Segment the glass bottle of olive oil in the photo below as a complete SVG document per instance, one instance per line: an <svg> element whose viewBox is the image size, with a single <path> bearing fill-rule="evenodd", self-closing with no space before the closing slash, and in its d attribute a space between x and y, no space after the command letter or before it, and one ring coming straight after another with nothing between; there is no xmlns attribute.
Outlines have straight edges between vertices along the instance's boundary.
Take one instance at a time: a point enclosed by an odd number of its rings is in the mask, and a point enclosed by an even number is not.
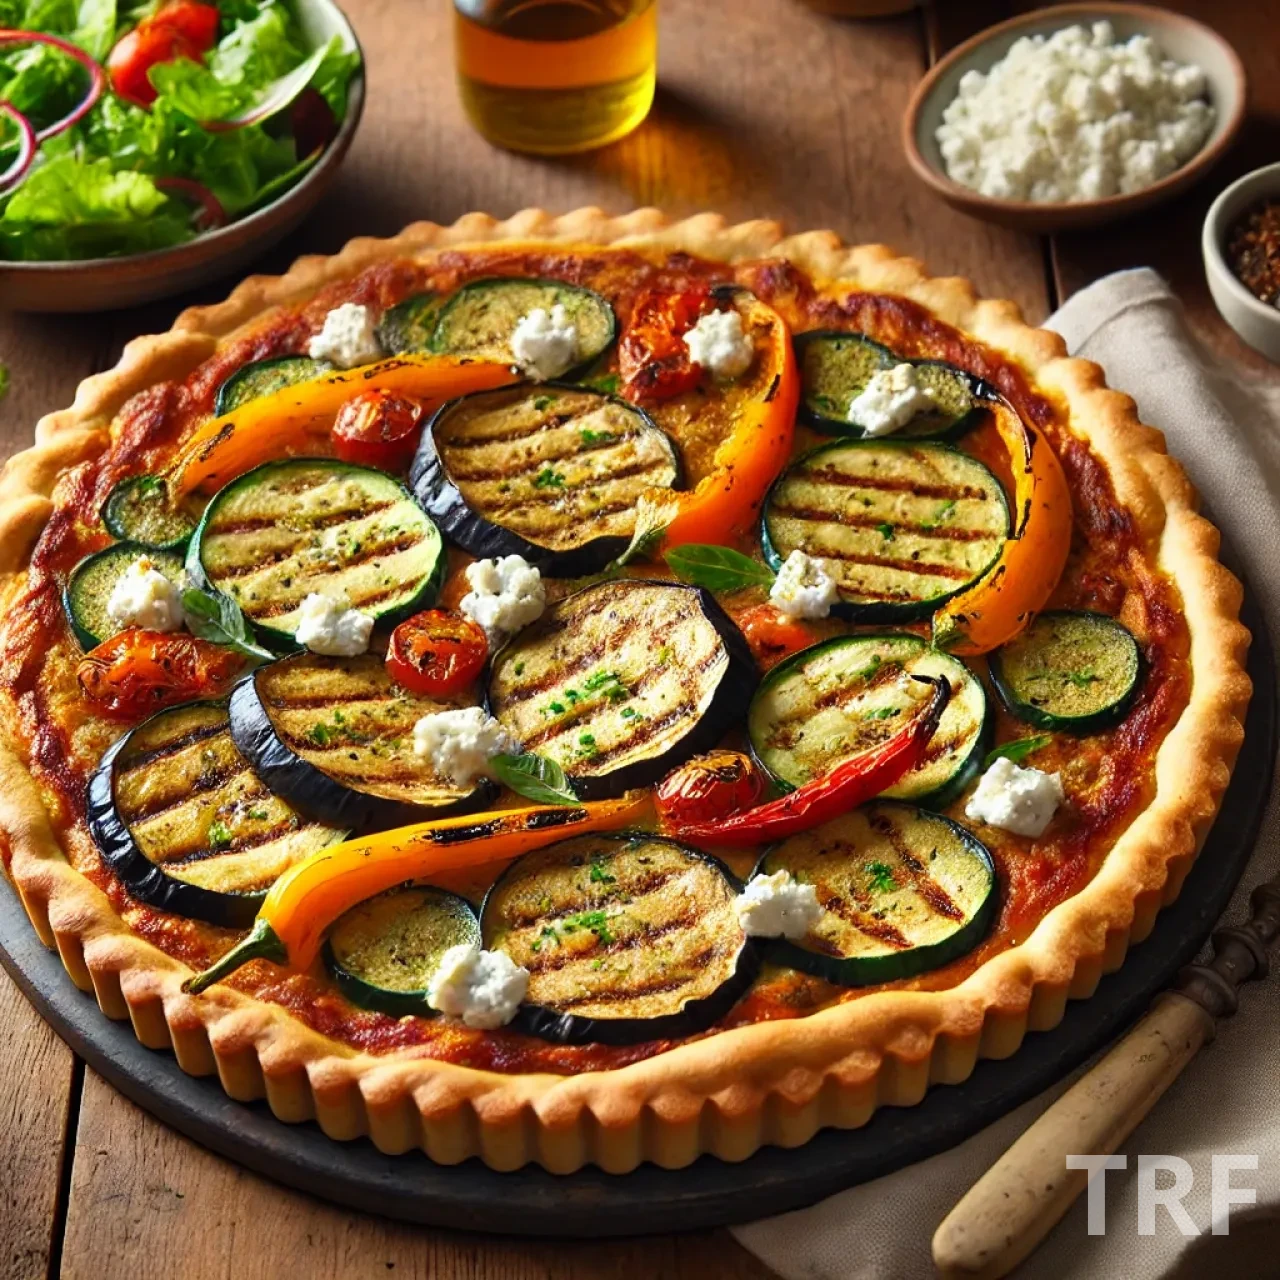
<svg viewBox="0 0 1280 1280"><path fill-rule="evenodd" d="M652 104L656 74L656 0L454 0L457 69L461 100L473 123L487 139L504 148L541 154L563 154L596 148L622 137L644 120Z"/></svg>

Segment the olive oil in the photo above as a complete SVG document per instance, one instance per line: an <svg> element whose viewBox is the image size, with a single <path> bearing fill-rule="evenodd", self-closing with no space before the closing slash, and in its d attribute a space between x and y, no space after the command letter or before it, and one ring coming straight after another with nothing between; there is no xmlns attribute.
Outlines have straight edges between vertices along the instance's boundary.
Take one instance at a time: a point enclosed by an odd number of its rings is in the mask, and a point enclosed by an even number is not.
<svg viewBox="0 0 1280 1280"><path fill-rule="evenodd" d="M644 120L652 104L656 74L656 0L454 0L458 83L463 106L480 133L500 147L541 154L563 154L596 148L624 136Z"/></svg>

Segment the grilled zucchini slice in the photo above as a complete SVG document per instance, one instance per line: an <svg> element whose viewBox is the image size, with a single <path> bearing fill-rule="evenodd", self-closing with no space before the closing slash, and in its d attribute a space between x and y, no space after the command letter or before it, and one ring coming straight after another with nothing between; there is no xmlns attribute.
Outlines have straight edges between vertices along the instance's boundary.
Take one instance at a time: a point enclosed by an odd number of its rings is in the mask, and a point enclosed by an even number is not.
<svg viewBox="0 0 1280 1280"><path fill-rule="evenodd" d="M850 407L874 375L904 362L915 367L917 383L931 392L938 410L922 413L893 434L898 438L955 438L977 420L984 405L996 395L988 385L967 372L945 362L901 359L887 348L858 333L826 330L803 333L795 339L802 389L801 397L802 417L823 434L862 437L865 426L850 419Z"/></svg>
<svg viewBox="0 0 1280 1280"><path fill-rule="evenodd" d="M410 693L389 679L382 656L371 654L335 659L305 652L259 668L233 691L230 702L231 732L237 746L271 790L311 818L358 830L386 828L484 806L497 792L486 778L465 789L435 775L428 762L413 753L413 729L418 718L438 711L476 704L475 698L433 699Z"/></svg>
<svg viewBox="0 0 1280 1280"><path fill-rule="evenodd" d="M265 787L237 750L230 735L226 702L198 702L160 711L110 747L90 781L87 796L87 825L102 855L136 898L160 909L230 928L248 927L273 881L301 858L345 838L345 830L307 821Z"/></svg>
<svg viewBox="0 0 1280 1280"><path fill-rule="evenodd" d="M436 1013L426 1002L427 988L444 953L456 944L480 945L480 923L470 903L458 895L428 886L408 883L364 901L343 914L332 927L322 949L323 960L336 985L353 1004L396 1017L409 1016L431 1017Z"/></svg>
<svg viewBox="0 0 1280 1280"><path fill-rule="evenodd" d="M577 327L580 362L564 376L587 369L613 343L618 328L615 313L607 300L593 291L561 281L532 278L487 278L468 283L451 296L441 310L432 338L432 349L438 353L510 364L515 363L509 341L519 321L536 307L550 311L556 305L563 305L568 321Z"/></svg>
<svg viewBox="0 0 1280 1280"><path fill-rule="evenodd" d="M614 580L588 587L558 602L496 654L491 664L489 699L492 713L527 750L549 756L562 766L575 793L583 799L612 797L632 788L651 785L673 767L716 745L746 704L755 683L755 669L743 637L709 593L694 587L643 580Z"/></svg>
<svg viewBox="0 0 1280 1280"><path fill-rule="evenodd" d="M747 726L753 751L762 767L781 784L793 788L827 774L843 761L860 755L894 735L917 702L929 695L927 685L904 678L912 674L947 677L953 693L924 760L884 794L941 808L963 789L980 765L990 735L991 717L984 685L959 659L933 649L915 635L889 633L837 637L801 651L766 673L748 709Z"/></svg>
<svg viewBox="0 0 1280 1280"><path fill-rule="evenodd" d="M388 354L425 353L431 351L431 344L443 299L435 293L429 292L413 296L385 311L378 327L379 341Z"/></svg>
<svg viewBox="0 0 1280 1280"><path fill-rule="evenodd" d="M767 943L767 958L840 985L861 986L901 980L944 965L971 951L989 931L998 910L999 894L993 858L985 846L960 824L908 804L876 802L807 832L792 837L765 854L756 870L766 874L786 870L799 882L813 884L824 912L806 936L798 941L776 939Z"/></svg>
<svg viewBox="0 0 1280 1280"><path fill-rule="evenodd" d="M107 530L113 537L155 550L180 550L186 546L198 520L183 507L170 505L167 483L162 476L139 475L126 478L113 487L102 508L102 520Z"/></svg>
<svg viewBox="0 0 1280 1280"><path fill-rule="evenodd" d="M432 604L443 580L447 562L439 530L402 485L387 473L330 459L301 458L265 463L226 485L208 504L188 550L187 571L193 582L230 595L268 645L293 648L299 608L309 592L337 597L383 621L394 621Z"/></svg>
<svg viewBox="0 0 1280 1280"><path fill-rule="evenodd" d="M519 554L549 575L575 577L600 571L626 548L634 531L636 502L647 489L676 487L680 478L679 458L671 441L641 409L605 394L561 383L522 384L464 396L442 407L425 431L409 477L415 493L448 538L479 558Z"/></svg>
<svg viewBox="0 0 1280 1280"><path fill-rule="evenodd" d="M214 410L215 416L222 416L232 412L250 401L294 385L311 380L331 371L333 367L330 363L305 356L286 356L249 363L230 375L219 387L215 397Z"/></svg>
<svg viewBox="0 0 1280 1280"><path fill-rule="evenodd" d="M723 1017L749 987L759 968L758 950L737 919L733 903L742 886L722 864L699 851L651 834L582 836L521 857L496 881L486 896L480 920L484 947L502 950L530 972L528 993L511 1026L516 1029L562 1043L628 1044L698 1033Z"/></svg>
<svg viewBox="0 0 1280 1280"><path fill-rule="evenodd" d="M1009 533L1009 510L998 480L982 462L945 444L878 441L841 441L820 447L794 463L775 483L766 500L762 520L762 548L767 561L776 570L796 548L826 561L838 584L840 598L832 611L859 622L910 620L925 617L986 572L996 560Z"/></svg>
<svg viewBox="0 0 1280 1280"><path fill-rule="evenodd" d="M1122 719L1139 688L1143 672L1142 656L1134 636L1121 624L1107 615L1083 611L1053 611L1040 614L1019 636L989 656L989 669L995 689L1012 716L1044 729L1088 733L1110 727Z"/></svg>
<svg viewBox="0 0 1280 1280"><path fill-rule="evenodd" d="M121 542L92 554L77 564L70 575L63 594L64 611L78 643L87 651L115 635L121 630L108 614L107 606L116 583L138 558L144 557L162 574L181 588L186 581L182 555L172 551L158 551L137 543Z"/></svg>

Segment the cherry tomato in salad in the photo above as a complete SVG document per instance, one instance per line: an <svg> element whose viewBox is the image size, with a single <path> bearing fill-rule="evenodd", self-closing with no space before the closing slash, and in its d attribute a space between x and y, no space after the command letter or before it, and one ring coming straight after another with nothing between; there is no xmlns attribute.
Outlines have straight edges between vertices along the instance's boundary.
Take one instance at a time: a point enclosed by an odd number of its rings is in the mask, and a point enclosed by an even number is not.
<svg viewBox="0 0 1280 1280"><path fill-rule="evenodd" d="M639 296L619 345L619 364L625 397L635 400L658 400L671 398L696 387L701 379L701 368L691 361L683 337L697 322L709 296L709 289L704 286L678 290L649 290Z"/></svg>
<svg viewBox="0 0 1280 1280"><path fill-rule="evenodd" d="M394 472L406 469L416 450L423 429L424 407L419 401L383 390L372 389L358 394L342 405L335 418L332 431L336 453L342 460Z"/></svg>
<svg viewBox="0 0 1280 1280"><path fill-rule="evenodd" d="M791 654L809 647L821 638L820 634L803 621L790 617L768 603L747 610L736 619L758 664L766 670Z"/></svg>
<svg viewBox="0 0 1280 1280"><path fill-rule="evenodd" d="M110 53L107 66L113 88L118 96L139 106L148 107L156 100L157 93L149 78L150 70L155 66L183 57L199 62L216 41L220 19L216 6L199 3L195 0L172 0L120 39Z"/></svg>
<svg viewBox="0 0 1280 1280"><path fill-rule="evenodd" d="M677 829L693 824L709 823L735 815L755 806L763 791L763 779L750 757L736 751L720 750L694 758L667 775L655 789L655 804L662 822L670 828Z"/></svg>
<svg viewBox="0 0 1280 1280"><path fill-rule="evenodd" d="M164 707L191 700L222 695L244 667L244 658L231 650L183 633L166 633L129 628L94 648L84 657L77 670L77 680L84 696L104 715L131 720L140 719Z"/></svg>
<svg viewBox="0 0 1280 1280"><path fill-rule="evenodd" d="M397 626L392 634L386 657L386 670L394 681L410 691L428 696L443 696L458 692L467 687L480 673L488 656L488 643L484 630L469 618L439 610L427 610L408 619Z"/></svg>

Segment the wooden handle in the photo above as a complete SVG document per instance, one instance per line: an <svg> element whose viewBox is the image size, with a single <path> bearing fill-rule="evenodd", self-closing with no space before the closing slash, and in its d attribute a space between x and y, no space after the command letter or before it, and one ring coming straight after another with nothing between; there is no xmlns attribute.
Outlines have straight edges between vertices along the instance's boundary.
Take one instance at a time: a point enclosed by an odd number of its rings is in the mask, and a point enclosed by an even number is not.
<svg viewBox="0 0 1280 1280"><path fill-rule="evenodd" d="M1214 1021L1200 1005L1177 993L1167 993L1122 1041L1042 1115L962 1199L940 1225L933 1238L933 1259L940 1273L947 1278L1004 1276L1029 1254L1059 1220L1088 1183L1087 1171L1066 1169L1067 1154L1110 1154L1117 1149L1213 1033Z"/></svg>

